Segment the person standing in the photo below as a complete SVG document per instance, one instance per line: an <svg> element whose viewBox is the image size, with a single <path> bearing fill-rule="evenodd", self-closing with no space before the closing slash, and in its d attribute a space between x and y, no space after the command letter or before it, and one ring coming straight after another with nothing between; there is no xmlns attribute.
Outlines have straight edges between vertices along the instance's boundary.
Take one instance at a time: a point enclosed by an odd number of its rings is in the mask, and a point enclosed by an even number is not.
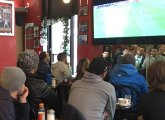
<svg viewBox="0 0 165 120"><path fill-rule="evenodd" d="M1 74L0 83L0 120L29 120L30 107L26 99L28 95L29 92L27 87L24 84L26 79L26 75L25 74L20 68L16 67L6 67L2 70Z"/></svg>

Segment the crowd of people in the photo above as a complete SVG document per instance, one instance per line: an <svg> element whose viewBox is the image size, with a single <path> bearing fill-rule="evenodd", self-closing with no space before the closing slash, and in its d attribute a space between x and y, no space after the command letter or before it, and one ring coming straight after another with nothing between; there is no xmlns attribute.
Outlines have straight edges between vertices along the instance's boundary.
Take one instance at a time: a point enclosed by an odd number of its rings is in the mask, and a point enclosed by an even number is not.
<svg viewBox="0 0 165 120"><path fill-rule="evenodd" d="M118 49L113 54L108 50L104 50L102 56L96 57L91 61L87 58L80 59L77 66L77 73L76 77L72 77L67 60L67 54L62 52L58 54L57 59L59 61L51 66L49 65L50 57L48 53L44 52L39 55L34 50L26 50L19 54L17 63L17 67L6 67L2 70L0 78L0 106L5 106L0 108L0 120L33 120L37 118L37 111L39 103L43 102L46 110L49 109L54 109L57 118L67 120L113 120L119 118L115 115L117 99L120 91L117 90L116 86L129 86L138 91L138 95L132 95L131 99L133 106L132 112L136 113L136 117L141 116L145 120L164 120L165 118L164 106L165 92L165 45L160 45L159 48L152 47L148 49L144 48L144 46L139 46L127 47L122 50ZM51 88L51 79L55 77L58 86L60 83L68 81L72 84L71 89L67 89L69 94L67 101L64 102L61 98L58 97L56 91Z"/></svg>

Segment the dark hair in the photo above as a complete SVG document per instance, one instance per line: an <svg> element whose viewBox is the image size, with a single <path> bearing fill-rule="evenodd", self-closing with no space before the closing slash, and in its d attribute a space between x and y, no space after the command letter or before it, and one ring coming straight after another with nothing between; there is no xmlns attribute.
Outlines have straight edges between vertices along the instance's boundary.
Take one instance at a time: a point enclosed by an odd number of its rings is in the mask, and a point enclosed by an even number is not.
<svg viewBox="0 0 165 120"><path fill-rule="evenodd" d="M148 67L147 74L147 78L149 85L152 90L155 90L160 89L165 90L165 61L158 61L156 62L155 62Z"/></svg>
<svg viewBox="0 0 165 120"><path fill-rule="evenodd" d="M94 58L91 62L89 66L89 69L87 71L91 73L93 73L97 75L102 75L100 74L104 73L105 70L107 66L106 62L103 57L98 57Z"/></svg>
<svg viewBox="0 0 165 120"><path fill-rule="evenodd" d="M125 54L122 58L122 64L130 64L135 65L135 59L134 55L130 54Z"/></svg>
<svg viewBox="0 0 165 120"><path fill-rule="evenodd" d="M46 52L42 52L41 54L40 52L39 58L42 62L46 57Z"/></svg>
<svg viewBox="0 0 165 120"><path fill-rule="evenodd" d="M67 54L64 52L60 53L59 53L57 57L57 60L60 61L61 61L67 57Z"/></svg>
<svg viewBox="0 0 165 120"><path fill-rule="evenodd" d="M89 68L89 64L88 60L89 62L88 58L82 58L84 59L80 59L77 66L77 73L76 77L80 77L78 78L82 77L83 73L84 75L84 70L87 70Z"/></svg>

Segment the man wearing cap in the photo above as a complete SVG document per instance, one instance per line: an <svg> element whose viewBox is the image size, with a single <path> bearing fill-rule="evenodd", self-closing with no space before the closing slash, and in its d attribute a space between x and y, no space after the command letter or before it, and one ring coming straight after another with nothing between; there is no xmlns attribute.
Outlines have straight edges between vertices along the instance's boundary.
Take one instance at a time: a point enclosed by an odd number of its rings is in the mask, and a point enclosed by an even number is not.
<svg viewBox="0 0 165 120"><path fill-rule="evenodd" d="M27 78L25 84L28 87L29 91L28 100L30 104L32 109L34 109L35 113L37 113L38 105L40 102L44 102L45 106L52 109L57 109L57 98L55 92L49 87L45 81L39 78L36 74L38 66L39 61L39 57L37 53L35 51L31 50L27 50L20 53L17 64L25 73ZM36 114L32 115L31 114L31 119L36 119ZM56 111L56 115L57 113L59 111Z"/></svg>
<svg viewBox="0 0 165 120"><path fill-rule="evenodd" d="M28 88L24 85L26 78L25 74L20 68L16 67L5 67L2 71L0 79L0 120L29 120L29 116L30 110L29 104L27 103L26 98L27 97L29 92L28 93Z"/></svg>
<svg viewBox="0 0 165 120"><path fill-rule="evenodd" d="M114 87L109 83L105 82L103 79L105 76L107 72L107 66L105 60L101 57L96 57L98 58L94 58L90 64L88 69L84 74L80 80L73 83L70 93L69 99L68 102L69 103L78 109L84 116L86 120L103 120L105 117L109 119L107 120L113 120L114 115L116 106L116 96Z"/></svg>

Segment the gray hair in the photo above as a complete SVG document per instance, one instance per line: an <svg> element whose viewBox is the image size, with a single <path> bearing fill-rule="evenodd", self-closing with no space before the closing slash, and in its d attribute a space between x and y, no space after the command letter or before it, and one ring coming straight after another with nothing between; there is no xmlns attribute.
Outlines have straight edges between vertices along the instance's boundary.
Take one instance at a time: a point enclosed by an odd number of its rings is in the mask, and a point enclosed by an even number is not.
<svg viewBox="0 0 165 120"><path fill-rule="evenodd" d="M22 86L23 85L24 85L26 79L26 75L25 74L20 68L16 67L6 67L2 70L1 74L0 83L1 86L10 92L13 92L19 90Z"/></svg>
<svg viewBox="0 0 165 120"><path fill-rule="evenodd" d="M17 65L19 67L26 73L28 73L35 68L39 67L38 66L39 61L39 57L37 53L33 50L27 50L19 54Z"/></svg>

